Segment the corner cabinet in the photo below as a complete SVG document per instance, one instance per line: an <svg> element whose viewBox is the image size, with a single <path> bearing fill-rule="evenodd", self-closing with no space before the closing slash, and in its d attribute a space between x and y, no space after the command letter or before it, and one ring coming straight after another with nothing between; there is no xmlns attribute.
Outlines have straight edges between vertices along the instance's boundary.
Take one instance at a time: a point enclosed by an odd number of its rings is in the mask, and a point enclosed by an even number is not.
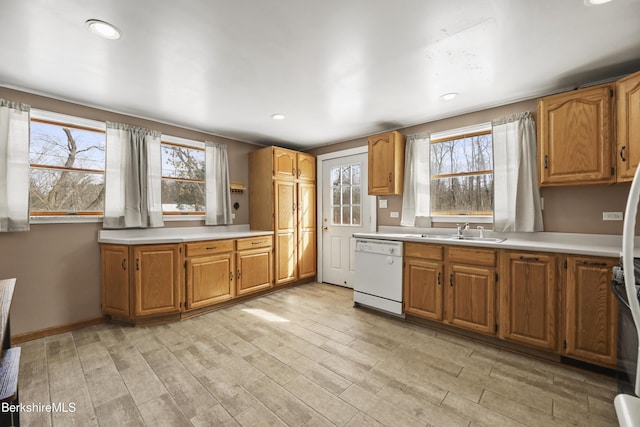
<svg viewBox="0 0 640 427"><path fill-rule="evenodd" d="M566 261L567 273L565 304L565 347L564 352L567 356L589 362L614 367L616 363L617 318L617 302L610 288L611 276L611 269L618 264L618 259L613 259L573 256L568 256Z"/></svg>
<svg viewBox="0 0 640 427"><path fill-rule="evenodd" d="M249 158L249 197L250 225L252 229L274 231L274 267L275 285L283 285L316 276L316 165L314 156L280 147L267 147L250 153Z"/></svg>
<svg viewBox="0 0 640 427"><path fill-rule="evenodd" d="M614 88L614 84L605 84L544 97L538 100L538 151L539 183L541 187L548 186L601 184L615 183L616 179L613 157L612 139L613 119L612 111Z"/></svg>
<svg viewBox="0 0 640 427"><path fill-rule="evenodd" d="M617 129L616 135L617 139L617 181L620 182L632 181L637 167L640 162L640 72L624 77L616 82L616 107Z"/></svg>
<svg viewBox="0 0 640 427"><path fill-rule="evenodd" d="M381 134L368 137L368 195L401 195L403 192L404 174L404 166L405 136L396 131Z"/></svg>
<svg viewBox="0 0 640 427"><path fill-rule="evenodd" d="M557 260L555 255L539 253L505 251L501 256L501 283L499 295L500 319L499 337L503 339L516 342L538 348L555 351L558 346L558 333L556 326L558 322L558 315Z"/></svg>
<svg viewBox="0 0 640 427"><path fill-rule="evenodd" d="M181 244L159 244L155 245L125 246L121 245L102 245L101 249L102 263L102 312L116 317L129 318L164 315L180 313L182 303L180 258Z"/></svg>

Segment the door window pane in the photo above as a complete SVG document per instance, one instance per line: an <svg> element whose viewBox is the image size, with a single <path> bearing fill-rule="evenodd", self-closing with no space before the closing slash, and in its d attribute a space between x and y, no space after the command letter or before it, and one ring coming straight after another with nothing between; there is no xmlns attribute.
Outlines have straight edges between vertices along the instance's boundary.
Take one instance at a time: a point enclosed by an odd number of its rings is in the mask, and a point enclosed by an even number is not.
<svg viewBox="0 0 640 427"><path fill-rule="evenodd" d="M361 221L361 196L362 192L361 185L361 164L350 164L334 167L330 170L332 213L332 225L360 225Z"/></svg>

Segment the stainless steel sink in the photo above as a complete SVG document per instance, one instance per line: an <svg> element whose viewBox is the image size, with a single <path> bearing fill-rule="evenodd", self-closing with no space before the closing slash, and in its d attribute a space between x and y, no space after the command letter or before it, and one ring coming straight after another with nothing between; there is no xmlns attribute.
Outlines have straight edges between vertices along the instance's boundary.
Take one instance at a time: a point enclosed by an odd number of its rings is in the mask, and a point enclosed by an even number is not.
<svg viewBox="0 0 640 427"><path fill-rule="evenodd" d="M464 241L471 241L493 243L501 243L507 239L501 238L488 237L468 236L464 235L460 236L456 234L450 235L421 234L407 234L403 237L414 238L418 238L426 240L446 240L453 241L457 240Z"/></svg>

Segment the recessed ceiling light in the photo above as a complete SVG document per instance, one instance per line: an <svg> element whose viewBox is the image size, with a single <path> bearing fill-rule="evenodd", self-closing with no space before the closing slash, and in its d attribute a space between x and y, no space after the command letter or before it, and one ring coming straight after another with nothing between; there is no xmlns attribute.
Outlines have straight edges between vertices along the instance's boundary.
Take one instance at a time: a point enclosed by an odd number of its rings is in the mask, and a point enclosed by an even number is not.
<svg viewBox="0 0 640 427"><path fill-rule="evenodd" d="M587 6L592 5L600 5L609 2L613 0L585 0L585 3Z"/></svg>
<svg viewBox="0 0 640 427"><path fill-rule="evenodd" d="M277 120L281 120L285 119L285 117L284 115L280 113L276 113L271 116L272 119Z"/></svg>
<svg viewBox="0 0 640 427"><path fill-rule="evenodd" d="M120 30L111 24L106 22L94 19L86 20L86 23L91 30L97 35L103 38L111 40L116 40L120 38L121 34Z"/></svg>
<svg viewBox="0 0 640 427"><path fill-rule="evenodd" d="M460 94L457 93L448 93L441 95L441 97L440 98L445 101L449 101L454 99L455 98Z"/></svg>

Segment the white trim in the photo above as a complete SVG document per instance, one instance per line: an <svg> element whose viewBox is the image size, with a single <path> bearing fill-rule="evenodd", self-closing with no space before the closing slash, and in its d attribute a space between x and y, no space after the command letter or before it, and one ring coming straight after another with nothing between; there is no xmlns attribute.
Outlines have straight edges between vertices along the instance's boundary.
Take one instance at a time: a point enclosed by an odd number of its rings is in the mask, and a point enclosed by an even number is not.
<svg viewBox="0 0 640 427"><path fill-rule="evenodd" d="M30 224L58 224L85 223L101 223L103 220L103 216L96 216L70 215L66 215L64 216L32 216L28 219Z"/></svg>
<svg viewBox="0 0 640 427"><path fill-rule="evenodd" d="M462 135L467 134L489 131L493 128L491 122L482 123L443 131L439 132L431 133L431 141L445 139L453 139Z"/></svg>
<svg viewBox="0 0 640 427"><path fill-rule="evenodd" d="M35 109L31 108L30 119L35 119L71 124L101 131L106 131L106 122L93 120L80 117L62 114L44 110Z"/></svg>
<svg viewBox="0 0 640 427"><path fill-rule="evenodd" d="M323 204L322 206L323 186L323 162L328 160L360 154L368 154L368 145L362 146L324 154L316 156L316 196L317 200L316 204L317 220L317 272L316 274L318 282L322 282L323 249L322 226L323 228L322 220ZM377 227L377 221L376 196L362 195L370 198L370 210L371 226L369 231L363 230L363 232L375 232Z"/></svg>
<svg viewBox="0 0 640 427"><path fill-rule="evenodd" d="M161 136L161 143L165 142L170 143L177 144L200 149L205 150L205 143L201 141L194 140L163 134Z"/></svg>
<svg viewBox="0 0 640 427"><path fill-rule="evenodd" d="M482 223L493 224L493 216L486 216L464 215L452 215L450 216L432 216L431 218L432 222L455 223L463 223L467 222L472 223Z"/></svg>

